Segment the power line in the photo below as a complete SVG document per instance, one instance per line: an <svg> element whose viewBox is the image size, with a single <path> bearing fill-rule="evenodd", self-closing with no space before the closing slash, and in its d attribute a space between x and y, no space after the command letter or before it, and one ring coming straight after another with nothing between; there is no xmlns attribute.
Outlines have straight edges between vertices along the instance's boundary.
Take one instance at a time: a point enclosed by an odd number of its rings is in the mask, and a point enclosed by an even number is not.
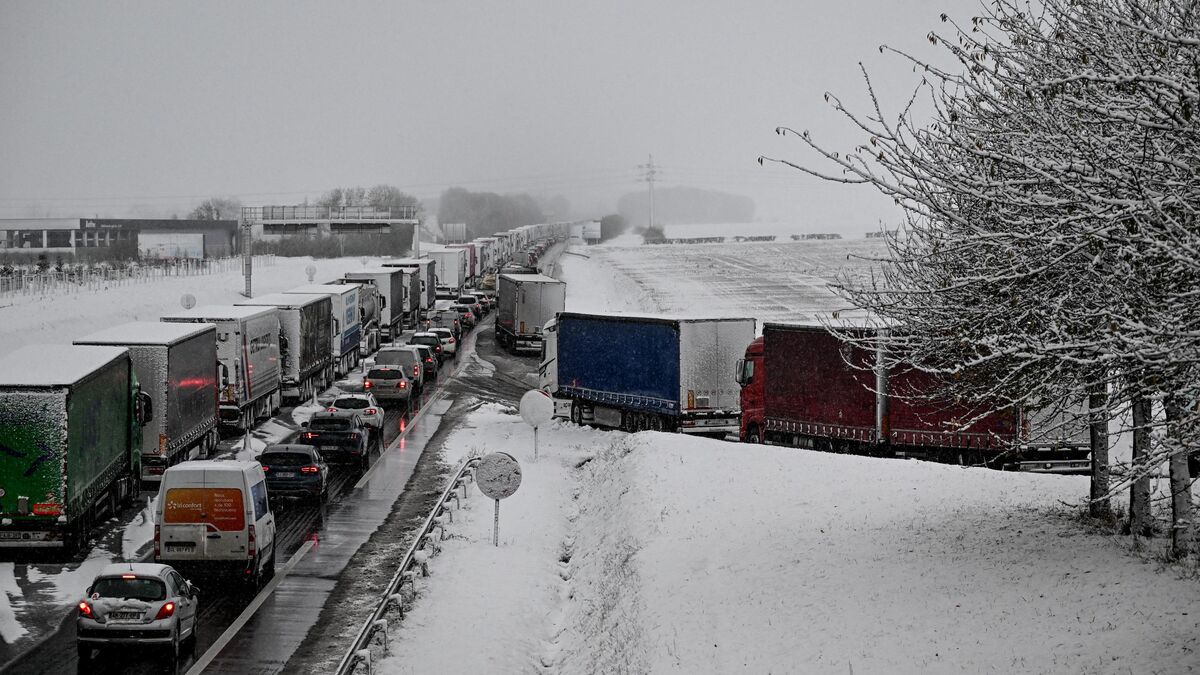
<svg viewBox="0 0 1200 675"><path fill-rule="evenodd" d="M660 172L655 165L651 153L647 164L638 165L638 168L645 171L639 181L648 183L649 201L649 218L648 227L654 228L654 184Z"/></svg>

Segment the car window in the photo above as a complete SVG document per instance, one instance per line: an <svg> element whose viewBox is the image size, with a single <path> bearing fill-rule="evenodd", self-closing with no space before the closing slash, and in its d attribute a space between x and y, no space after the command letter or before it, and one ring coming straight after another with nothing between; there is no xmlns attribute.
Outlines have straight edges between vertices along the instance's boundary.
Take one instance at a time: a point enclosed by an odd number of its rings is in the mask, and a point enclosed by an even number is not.
<svg viewBox="0 0 1200 675"><path fill-rule="evenodd" d="M120 577L105 577L96 581L92 589L92 594L102 598L131 599L146 601L158 601L166 598L166 586L160 579L140 577L131 579Z"/></svg>
<svg viewBox="0 0 1200 675"><path fill-rule="evenodd" d="M179 593L182 593L186 586L186 581L177 571L171 571L168 576L172 583L176 588Z"/></svg>
<svg viewBox="0 0 1200 675"><path fill-rule="evenodd" d="M255 519L256 521L264 517L269 511L266 485L264 481L261 481L252 486L251 490L254 506Z"/></svg>
<svg viewBox="0 0 1200 675"><path fill-rule="evenodd" d="M346 418L336 417L330 418L318 418L310 421L309 428L313 430L326 431L341 431L349 429L351 425L350 420Z"/></svg>
<svg viewBox="0 0 1200 675"><path fill-rule="evenodd" d="M390 370L374 369L368 372L367 379L376 380L395 380L402 379L404 376L402 371L398 370Z"/></svg>
<svg viewBox="0 0 1200 675"><path fill-rule="evenodd" d="M356 410L368 408L370 404L365 399L355 398L343 398L341 399L336 399L333 404L333 407Z"/></svg>
<svg viewBox="0 0 1200 675"><path fill-rule="evenodd" d="M415 362L417 358L415 354L410 350L381 350L376 356L375 363L381 365L409 365Z"/></svg>
<svg viewBox="0 0 1200 675"><path fill-rule="evenodd" d="M310 457L307 453L295 452L264 452L259 457L259 463L271 466L299 466L308 464L310 461Z"/></svg>

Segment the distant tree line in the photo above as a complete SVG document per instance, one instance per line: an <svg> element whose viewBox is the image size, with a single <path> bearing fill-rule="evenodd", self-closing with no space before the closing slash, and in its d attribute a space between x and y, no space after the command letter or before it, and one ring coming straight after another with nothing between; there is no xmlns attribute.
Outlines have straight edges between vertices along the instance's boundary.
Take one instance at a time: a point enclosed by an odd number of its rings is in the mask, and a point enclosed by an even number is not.
<svg viewBox="0 0 1200 675"><path fill-rule="evenodd" d="M466 223L469 238L486 236L520 226L546 222L546 216L537 200L529 194L515 194L503 195L487 192L472 192L462 188L454 187L443 192L438 201L438 223Z"/></svg>

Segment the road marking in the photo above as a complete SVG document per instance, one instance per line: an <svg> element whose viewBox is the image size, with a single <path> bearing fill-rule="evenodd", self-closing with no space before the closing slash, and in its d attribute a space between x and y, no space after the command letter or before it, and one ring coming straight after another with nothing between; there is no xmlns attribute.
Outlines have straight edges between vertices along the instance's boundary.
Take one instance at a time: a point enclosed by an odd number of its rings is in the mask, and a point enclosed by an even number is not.
<svg viewBox="0 0 1200 675"><path fill-rule="evenodd" d="M273 593L279 585L299 562L316 544L315 540L309 539L293 554L281 571L277 572L268 584L214 643L209 648L195 664L184 675L198 675L203 672L252 617L261 606Z"/></svg>

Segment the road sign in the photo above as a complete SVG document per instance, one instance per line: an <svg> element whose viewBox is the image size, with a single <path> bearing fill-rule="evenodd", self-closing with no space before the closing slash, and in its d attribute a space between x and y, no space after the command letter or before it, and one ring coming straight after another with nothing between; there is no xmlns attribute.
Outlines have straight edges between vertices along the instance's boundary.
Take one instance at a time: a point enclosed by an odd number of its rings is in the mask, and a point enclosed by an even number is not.
<svg viewBox="0 0 1200 675"><path fill-rule="evenodd" d="M495 503L493 544L498 547L498 531L499 509L500 500L508 497L515 493L521 483L522 474L520 466L516 459L507 453L497 452L484 456L476 468L475 475L476 484L484 495L493 499Z"/></svg>
<svg viewBox="0 0 1200 675"><path fill-rule="evenodd" d="M519 407L519 411L522 418L529 426L533 427L534 445L534 460L538 460L538 427L548 423L553 417L554 407L551 397L541 390L531 390L522 396Z"/></svg>

